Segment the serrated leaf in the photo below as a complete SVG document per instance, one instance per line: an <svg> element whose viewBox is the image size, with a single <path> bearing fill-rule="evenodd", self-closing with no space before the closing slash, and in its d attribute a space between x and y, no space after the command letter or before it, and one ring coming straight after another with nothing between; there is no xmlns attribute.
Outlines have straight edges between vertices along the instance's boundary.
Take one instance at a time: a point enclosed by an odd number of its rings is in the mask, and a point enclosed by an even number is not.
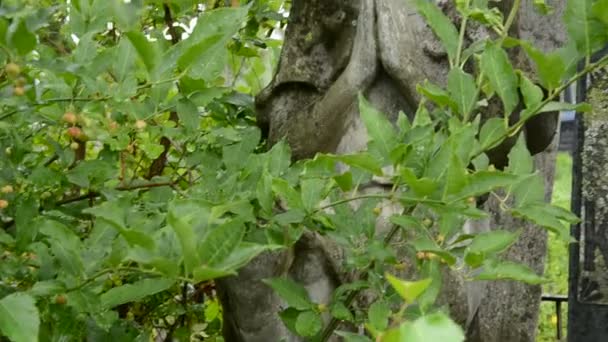
<svg viewBox="0 0 608 342"><path fill-rule="evenodd" d="M440 40L450 59L452 62L457 54L458 49L459 35L453 23L437 6L434 2L423 0L414 0L414 2L418 11L426 20L426 21Z"/></svg>
<svg viewBox="0 0 608 342"><path fill-rule="evenodd" d="M507 170L513 174L519 175L530 174L534 169L534 162L532 157L526 146L524 135L520 135L516 143L511 150L508 155L509 162Z"/></svg>
<svg viewBox="0 0 608 342"><path fill-rule="evenodd" d="M184 98L178 101L177 106L177 113L179 118L179 122L188 130L186 131L194 132L199 128L200 118L198 110L195 104L188 99Z"/></svg>
<svg viewBox="0 0 608 342"><path fill-rule="evenodd" d="M489 118L483 125L480 131L479 137L479 141L481 146L481 150L486 151L490 149L499 145L507 136L507 128L503 119L499 118Z"/></svg>
<svg viewBox="0 0 608 342"><path fill-rule="evenodd" d="M475 81L472 75L465 72L459 68L452 68L448 75L448 88L451 98L457 105L458 111L464 118L468 118L474 108L477 101L477 91Z"/></svg>
<svg viewBox="0 0 608 342"><path fill-rule="evenodd" d="M368 319L370 324L377 330L381 331L385 330L388 326L389 320L389 316L391 315L391 311L389 305L384 301L380 300L375 302L369 307L368 312Z"/></svg>
<svg viewBox="0 0 608 342"><path fill-rule="evenodd" d="M564 17L564 21L569 36L576 44L577 49L582 56L590 56L596 51L605 45L607 32L606 27L602 22L595 17L592 8L594 0L568 0L566 6Z"/></svg>
<svg viewBox="0 0 608 342"><path fill-rule="evenodd" d="M383 338L382 342L427 342L431 341L452 342L461 342L465 340L465 337L461 327L444 314L440 312L423 316L412 322L407 322L403 323L397 328L387 331Z"/></svg>
<svg viewBox="0 0 608 342"><path fill-rule="evenodd" d="M344 331L336 331L335 334L341 337L343 337L345 342L371 342L373 341L366 336Z"/></svg>
<svg viewBox="0 0 608 342"><path fill-rule="evenodd" d="M343 302L339 301L337 302L331 306L330 313L331 311L332 316L340 320L347 321L351 322L354 318L352 312L345 306Z"/></svg>
<svg viewBox="0 0 608 342"><path fill-rule="evenodd" d="M326 183L323 179L311 178L313 179L303 179L300 184L301 190L301 197L304 208L309 212L314 210L325 195L324 190Z"/></svg>
<svg viewBox="0 0 608 342"><path fill-rule="evenodd" d="M486 255L499 253L505 250L515 242L520 233L519 231L515 232L511 232L503 230L496 230L488 232L482 233L475 235L473 239L467 248L465 254L465 260L469 266L475 268L480 266L486 256Z"/></svg>
<svg viewBox="0 0 608 342"><path fill-rule="evenodd" d="M310 299L306 290L303 286L288 278L269 278L262 281L269 286L292 308L299 310L308 310L312 309L314 305Z"/></svg>
<svg viewBox="0 0 608 342"><path fill-rule="evenodd" d="M506 117L510 115L516 107L519 101L518 86L518 78L505 51L499 46L495 44L488 44L481 57L481 69L488 79L492 87L498 94L503 102L504 114L503 116Z"/></svg>
<svg viewBox="0 0 608 342"><path fill-rule="evenodd" d="M370 154L366 152L362 152L355 154L331 156L341 162L345 164L362 170L367 171L375 175L381 176L383 173L379 161Z"/></svg>
<svg viewBox="0 0 608 342"><path fill-rule="evenodd" d="M464 199L469 197L483 195L497 189L507 187L515 184L521 179L518 176L500 171L479 171L467 176L467 184L460 189L461 190L448 198L454 199Z"/></svg>
<svg viewBox="0 0 608 342"><path fill-rule="evenodd" d="M319 314L311 310L307 310L299 314L296 320L295 325L296 332L301 336L308 336L308 337L316 335L320 331L323 326L322 320Z"/></svg>
<svg viewBox="0 0 608 342"><path fill-rule="evenodd" d="M167 223L175 232L180 243L185 267L185 273L188 274L195 268L202 263L196 248L196 237L194 233L193 227L177 215L172 208L174 206L170 206L169 212L167 214Z"/></svg>
<svg viewBox="0 0 608 342"><path fill-rule="evenodd" d="M540 202L542 203L527 204L521 207L511 209L512 214L516 217L522 217L538 225L556 233L559 237L565 241L570 241L570 234L569 229L559 219L563 217L558 217L557 213L553 207L549 204ZM560 215L565 213L559 212Z"/></svg>
<svg viewBox="0 0 608 342"><path fill-rule="evenodd" d="M372 106L362 95L359 95L359 109L362 120L367 130L368 135L370 139L369 148L370 152L375 151L382 157L384 161L389 161L391 152L398 142L398 137L394 127L386 117Z"/></svg>
<svg viewBox="0 0 608 342"><path fill-rule="evenodd" d="M482 272L475 276L474 280L512 280L519 281L534 285L538 284L547 283L546 279L538 275L528 267L524 265L508 261L498 262L486 263Z"/></svg>
<svg viewBox="0 0 608 342"><path fill-rule="evenodd" d="M35 33L30 32L24 19L19 19L15 18L9 28L7 40L9 44L9 46L15 48L17 52L21 55L25 55L31 51L36 47L37 41Z"/></svg>
<svg viewBox="0 0 608 342"><path fill-rule="evenodd" d="M131 31L124 34L129 40L135 49L141 60L144 64L148 72L151 73L155 68L158 63L160 55L155 44L151 42L139 31Z"/></svg>
<svg viewBox="0 0 608 342"><path fill-rule="evenodd" d="M420 280L412 282L399 279L400 278L395 277L390 274L385 274L386 278L391 285L404 301L409 304L413 303L430 285L432 281L430 278Z"/></svg>
<svg viewBox="0 0 608 342"><path fill-rule="evenodd" d="M542 102L544 94L541 88L535 84L522 73L519 74L520 82L520 88L524 99L524 103L526 108L533 108Z"/></svg>
<svg viewBox="0 0 608 342"><path fill-rule="evenodd" d="M0 332L14 342L29 342L38 341L40 321L39 314L34 298L27 294L18 292L8 295L0 300Z"/></svg>
<svg viewBox="0 0 608 342"><path fill-rule="evenodd" d="M225 260L240 244L246 232L246 226L242 219L237 218L229 220L229 221L215 228L208 233L198 247L198 252L201 262L207 266L215 266Z"/></svg>
<svg viewBox="0 0 608 342"><path fill-rule="evenodd" d="M273 208L274 200L272 192L272 177L268 171L264 170L257 184L256 189L256 195L258 202L264 213L269 214L271 213Z"/></svg>
<svg viewBox="0 0 608 342"><path fill-rule="evenodd" d="M175 282L175 280L163 278L151 278L137 281L131 284L127 284L113 288L104 293L100 297L102 308L111 308L123 304L140 300L146 297L166 290L172 286Z"/></svg>

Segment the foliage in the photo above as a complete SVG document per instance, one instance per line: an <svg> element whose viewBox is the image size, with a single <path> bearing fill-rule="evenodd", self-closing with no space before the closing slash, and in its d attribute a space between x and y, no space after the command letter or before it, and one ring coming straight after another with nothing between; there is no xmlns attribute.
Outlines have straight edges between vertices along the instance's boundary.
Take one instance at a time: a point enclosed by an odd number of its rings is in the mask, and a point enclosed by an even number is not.
<svg viewBox="0 0 608 342"><path fill-rule="evenodd" d="M520 130L525 121L548 108L560 109L556 100L566 85L579 77L562 56L584 59L607 40L605 36L580 28L580 24L607 29L605 20L594 11L578 11L583 2L571 0L566 22L573 43L551 56L529 48L531 57L550 72L538 72L548 97L505 57L505 46L528 45L505 36L519 6L504 22L482 1L457 1L461 16L491 26L500 35L486 42L481 52L464 54L462 38L449 46L451 69L447 91L435 85L420 85L425 98L411 124L402 114L396 127L361 97L360 111L370 137L368 151L348 156L318 155L313 159L291 163L289 147L282 142L266 150L254 122L251 95L260 90L260 79L273 47L269 32L282 24L281 1L232 1L234 7L211 9L220 3L212 0L201 6L192 1L118 0L3 1L0 13L0 58L5 66L0 81L0 183L2 187L0 244L2 251L0 294L0 330L13 341L109 339L145 341L155 337L184 340L216 333L221 325L217 300L208 300L213 279L233 274L262 251L290 247L308 230L330 237L348 252L343 268L359 276L336 290L331 303L314 303L300 285L287 279L266 280L289 305L280 315L293 333L323 342L333 333L337 319L365 325L370 335L382 341L463 340L462 330L433 304L441 285L439 267L460 268L468 279L513 279L538 284L545 280L522 265L501 261L500 254L518 235L501 229L480 235L464 234L463 222L488 216L475 206L478 197L488 194L498 197L505 212L530 220L564 238L569 237L564 223L577 221L570 212L542 201L542 183L521 137L509 155L509 166L503 172L488 164L484 152ZM442 40L458 32L435 6L420 0L421 11ZM402 207L402 213L389 218L394 224L387 236L374 231L381 200ZM479 113L494 93L504 102L505 117L481 123ZM376 175L386 177L395 185L390 193L364 194L357 189ZM404 266L404 251L421 280L404 281L389 275ZM353 299L362 287L379 297L370 308L353 308ZM507 123L518 91L523 93L526 105L518 123ZM370 340L341 331L348 341ZM320 317L328 310L334 318L327 326ZM398 250L390 242L402 238L406 249ZM601 7L605 1L586 0L584 5ZM606 61L587 63L585 73L595 68ZM472 75L467 64L479 65ZM338 173L337 164L351 167Z"/></svg>

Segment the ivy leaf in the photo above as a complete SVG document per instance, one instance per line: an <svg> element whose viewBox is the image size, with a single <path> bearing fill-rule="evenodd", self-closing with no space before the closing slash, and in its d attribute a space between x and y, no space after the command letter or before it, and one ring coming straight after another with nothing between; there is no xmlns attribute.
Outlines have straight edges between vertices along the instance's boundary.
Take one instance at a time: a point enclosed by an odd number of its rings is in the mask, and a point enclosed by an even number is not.
<svg viewBox="0 0 608 342"><path fill-rule="evenodd" d="M440 40L448 55L450 60L454 60L458 50L459 35L453 23L437 6L434 2L423 0L413 0L418 11L426 20L426 21Z"/></svg>
<svg viewBox="0 0 608 342"><path fill-rule="evenodd" d="M359 95L359 108L362 119L370 138L369 149L371 151L377 152L384 161L389 161L391 152L398 143L398 137L394 127L387 119L384 115L371 106L371 104L361 95Z"/></svg>
<svg viewBox="0 0 608 342"><path fill-rule="evenodd" d="M502 100L504 108L504 117L508 117L513 111L519 102L518 87L518 80L513 68L505 51L499 45L490 43L486 47L481 57L481 69L488 79L492 87L498 94Z"/></svg>
<svg viewBox="0 0 608 342"><path fill-rule="evenodd" d="M292 308L299 310L309 310L315 306L311 301L305 288L301 285L288 278L269 278L262 281L269 286Z"/></svg>
<svg viewBox="0 0 608 342"><path fill-rule="evenodd" d="M297 333L301 336L308 336L308 337L316 335L320 331L323 326L323 323L319 314L311 310L306 310L308 311L301 312L297 317L295 324L295 329Z"/></svg>
<svg viewBox="0 0 608 342"><path fill-rule="evenodd" d="M459 113L465 118L468 118L474 108L477 101L477 90L473 76L465 72L459 68L452 68L448 75L448 89L452 99L457 105Z"/></svg>
<svg viewBox="0 0 608 342"><path fill-rule="evenodd" d="M112 308L119 305L140 300L146 297L169 289L175 282L175 280L163 278L151 278L137 281L131 284L127 284L113 288L102 294L100 298L102 307L105 308Z"/></svg>
<svg viewBox="0 0 608 342"><path fill-rule="evenodd" d="M38 341L39 330L40 322L39 313L33 297L27 294L18 292L8 295L0 300L0 332L14 342L27 342Z"/></svg>

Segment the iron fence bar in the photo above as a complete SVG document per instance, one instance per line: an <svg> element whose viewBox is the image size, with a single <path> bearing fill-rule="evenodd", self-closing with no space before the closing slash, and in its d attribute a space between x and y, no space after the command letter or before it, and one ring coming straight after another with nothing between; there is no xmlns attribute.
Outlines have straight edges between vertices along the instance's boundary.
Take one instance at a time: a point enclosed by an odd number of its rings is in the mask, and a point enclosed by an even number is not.
<svg viewBox="0 0 608 342"><path fill-rule="evenodd" d="M557 341L561 341L562 337L562 325L563 325L561 312L562 310L561 304L568 301L568 296L564 295L557 295L545 294L541 296L541 301L554 302L555 304L555 312L557 320L556 333Z"/></svg>

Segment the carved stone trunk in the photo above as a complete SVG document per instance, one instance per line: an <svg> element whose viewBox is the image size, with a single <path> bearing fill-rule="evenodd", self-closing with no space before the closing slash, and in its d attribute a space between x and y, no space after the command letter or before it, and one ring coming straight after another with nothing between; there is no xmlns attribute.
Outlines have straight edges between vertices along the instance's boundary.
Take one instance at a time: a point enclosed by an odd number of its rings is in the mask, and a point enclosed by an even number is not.
<svg viewBox="0 0 608 342"><path fill-rule="evenodd" d="M417 106L416 84L426 80L444 86L449 69L446 54L431 30L409 2L404 0L293 0L283 48L277 72L272 82L256 99L260 125L272 144L284 137L290 145L295 159L311 157L318 152L346 153L361 150L366 146L367 137L357 109L357 95L360 91L375 107L394 118L400 109L411 115ZM287 275L305 286L313 300L327 302L332 292L340 283L339 253L316 235L308 234L290 251L264 254L254 260L235 277L226 278L217 282L225 313L225 337L230 342L302 341L287 331L277 315L284 303L260 279L282 275ZM448 304L453 317L466 328L471 341L534 341L540 298L540 287L508 282L465 284L454 272L450 272L444 286L443 302ZM532 0L527 0L510 34L532 40L545 49L551 49L562 43L561 16L564 1L554 2L556 10L552 16L540 19L531 7ZM543 271L546 237L542 230L510 217L502 217L497 214L489 221L490 226L514 229L524 228L520 239L507 254L508 258L525 263L539 273ZM557 125L557 113L549 113L525 127L528 147L536 156L537 167L544 171L546 184L552 184L555 146L553 141ZM466 33L466 42L470 43L491 34L482 28L471 26ZM510 53L513 63L520 69L530 70L529 63L521 51L515 49ZM497 166L504 162L512 141L496 149L490 157ZM458 24L452 1L439 1L442 8ZM504 0L498 4L506 14L514 1ZM496 115L491 108L484 116ZM473 225L473 229L489 229ZM497 206L489 201L486 206Z"/></svg>

